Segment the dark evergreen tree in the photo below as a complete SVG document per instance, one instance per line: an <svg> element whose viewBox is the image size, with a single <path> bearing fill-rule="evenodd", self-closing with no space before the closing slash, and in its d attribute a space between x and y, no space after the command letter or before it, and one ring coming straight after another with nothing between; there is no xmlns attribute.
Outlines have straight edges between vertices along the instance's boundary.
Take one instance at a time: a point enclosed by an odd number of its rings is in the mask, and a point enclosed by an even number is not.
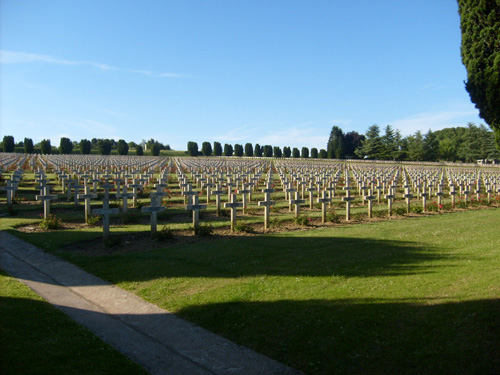
<svg viewBox="0 0 500 375"><path fill-rule="evenodd" d="M40 146L42 154L51 154L52 148L50 139L45 139L40 142Z"/></svg>
<svg viewBox="0 0 500 375"><path fill-rule="evenodd" d="M91 141L90 141L86 139L82 139L79 144L80 152L82 154L90 154L91 152L91 145L92 147Z"/></svg>
<svg viewBox="0 0 500 375"><path fill-rule="evenodd" d="M381 158L381 153L383 146L382 139L379 134L380 133L380 129L378 125L374 124L368 128L368 130L366 133L366 139L362 142L361 146L356 149L356 153L360 158L373 160Z"/></svg>
<svg viewBox="0 0 500 375"><path fill-rule="evenodd" d="M198 156L198 145L196 142L190 141L189 141L187 145L187 147L188 155L193 157Z"/></svg>
<svg viewBox="0 0 500 375"><path fill-rule="evenodd" d="M101 139L98 141L98 145L99 153L102 155L110 155L111 153L112 148L112 144L111 140L107 139Z"/></svg>
<svg viewBox="0 0 500 375"><path fill-rule="evenodd" d="M15 149L15 146L14 137L9 135L3 137L3 151L7 153L13 153Z"/></svg>
<svg viewBox="0 0 500 375"><path fill-rule="evenodd" d="M292 154L293 158L300 158L300 150L299 152L298 148L294 147L292 151Z"/></svg>
<svg viewBox="0 0 500 375"><path fill-rule="evenodd" d="M137 145L136 150L136 155L139 156L143 156L144 152L143 147L141 145Z"/></svg>
<svg viewBox="0 0 500 375"><path fill-rule="evenodd" d="M500 0L458 0L459 10L461 21L462 42L461 49L462 61L467 71L467 79L465 86L480 115L491 127L495 131L497 145L500 149Z"/></svg>
<svg viewBox="0 0 500 375"><path fill-rule="evenodd" d="M156 142L152 144L150 149L151 151L151 155L154 156L159 156L160 154L160 143Z"/></svg>
<svg viewBox="0 0 500 375"><path fill-rule="evenodd" d="M327 147L328 158L335 159L340 159L344 158L344 135L341 129L337 126L333 126L328 140Z"/></svg>
<svg viewBox="0 0 500 375"><path fill-rule="evenodd" d="M245 146L244 151L244 155L247 157L252 157L253 155L253 147L251 143L246 143Z"/></svg>
<svg viewBox="0 0 500 375"><path fill-rule="evenodd" d="M261 146L257 143L254 148L254 156L258 157L262 157L263 151Z"/></svg>
<svg viewBox="0 0 500 375"><path fill-rule="evenodd" d="M356 149L360 147L362 143L365 139L365 136L355 131L352 131L344 134L344 157L347 159L357 159L358 155L355 153Z"/></svg>
<svg viewBox="0 0 500 375"><path fill-rule="evenodd" d="M202 145L202 150L201 150L203 155L207 157L212 155L212 147L210 142L203 142Z"/></svg>
<svg viewBox="0 0 500 375"><path fill-rule="evenodd" d="M319 154L319 158L324 159L328 158L327 157L327 151L324 149L320 149Z"/></svg>
<svg viewBox="0 0 500 375"><path fill-rule="evenodd" d="M120 139L117 144L117 151L119 155L127 155L129 150L129 145L122 139Z"/></svg>
<svg viewBox="0 0 500 375"><path fill-rule="evenodd" d="M282 151L280 147L278 146L274 146L273 149L273 156L277 158L281 158L282 156Z"/></svg>
<svg viewBox="0 0 500 375"><path fill-rule="evenodd" d="M414 135L407 137L408 147L408 156L409 160L414 161L424 161L424 143L423 136L421 131L417 131Z"/></svg>
<svg viewBox="0 0 500 375"><path fill-rule="evenodd" d="M222 147L220 142L214 142L213 153L214 151L214 156L222 156L222 151L223 153Z"/></svg>
<svg viewBox="0 0 500 375"><path fill-rule="evenodd" d="M69 138L63 137L60 140L60 145L59 149L61 154L71 154L73 149L73 144Z"/></svg>
<svg viewBox="0 0 500 375"><path fill-rule="evenodd" d="M273 149L271 145L264 145L263 148L263 156L266 157L272 157L273 153Z"/></svg>
<svg viewBox="0 0 500 375"><path fill-rule="evenodd" d="M287 146L286 145L283 149L283 156L286 158L290 158L291 156L291 152L292 154L291 148Z"/></svg>
<svg viewBox="0 0 500 375"><path fill-rule="evenodd" d="M434 133L430 130L425 134L423 141L423 160L428 161L437 161L439 157L439 141Z"/></svg>
<svg viewBox="0 0 500 375"><path fill-rule="evenodd" d="M302 147L301 153L301 157L304 158L309 158L309 149L306 147Z"/></svg>
<svg viewBox="0 0 500 375"><path fill-rule="evenodd" d="M233 154L233 149L232 145L228 144L225 144L224 147L224 156L232 156Z"/></svg>
<svg viewBox="0 0 500 375"><path fill-rule="evenodd" d="M318 158L318 149L316 148L311 148L311 158Z"/></svg>
<svg viewBox="0 0 500 375"><path fill-rule="evenodd" d="M33 142L31 138L24 138L24 147L25 153L30 154L32 154L34 150L34 146Z"/></svg>
<svg viewBox="0 0 500 375"><path fill-rule="evenodd" d="M234 152L235 156L240 157L242 157L244 153L243 146L239 144L235 144L234 148Z"/></svg>

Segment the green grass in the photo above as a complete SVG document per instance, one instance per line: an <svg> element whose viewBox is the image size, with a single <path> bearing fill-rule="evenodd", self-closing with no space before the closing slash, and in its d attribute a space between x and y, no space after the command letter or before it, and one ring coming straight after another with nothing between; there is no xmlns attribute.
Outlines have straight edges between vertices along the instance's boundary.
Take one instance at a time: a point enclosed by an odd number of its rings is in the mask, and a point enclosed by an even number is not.
<svg viewBox="0 0 500 375"><path fill-rule="evenodd" d="M23 284L0 271L0 352L1 374L33 374L101 374L147 374L147 372L95 336L45 301Z"/></svg>
<svg viewBox="0 0 500 375"><path fill-rule="evenodd" d="M56 250L62 245L88 237L90 232L73 232L65 238L60 233L22 234L24 238L47 248L90 272L210 330L310 374L385 374L389 373L406 374L496 374L500 372L500 233L498 229L500 209L468 211L425 217L279 234L226 239L131 253L92 255Z"/></svg>

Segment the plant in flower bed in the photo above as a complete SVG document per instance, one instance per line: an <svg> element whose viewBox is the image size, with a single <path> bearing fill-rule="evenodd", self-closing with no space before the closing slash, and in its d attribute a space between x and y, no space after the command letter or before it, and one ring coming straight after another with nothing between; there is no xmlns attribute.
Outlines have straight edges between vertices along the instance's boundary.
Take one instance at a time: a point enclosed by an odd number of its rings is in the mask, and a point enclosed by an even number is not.
<svg viewBox="0 0 500 375"><path fill-rule="evenodd" d="M469 205L466 201L460 200L457 203L456 201L455 207L461 209L466 209L470 206Z"/></svg>
<svg viewBox="0 0 500 375"><path fill-rule="evenodd" d="M211 224L207 224L201 223L199 225L194 228L192 227L189 228L194 231L196 235L203 236L209 236L213 234L214 229L212 225Z"/></svg>
<svg viewBox="0 0 500 375"><path fill-rule="evenodd" d="M41 219L43 220L39 223L39 227L43 230L52 230L61 229L63 226L63 222L61 218L56 216L57 215L50 214L47 218Z"/></svg>
<svg viewBox="0 0 500 375"><path fill-rule="evenodd" d="M238 232L249 233L253 233L254 231L252 227L248 224L244 222L239 222L234 225L234 230Z"/></svg>
<svg viewBox="0 0 500 375"><path fill-rule="evenodd" d="M398 207L394 207L393 210L394 214L399 216L403 216L407 214L407 210L406 206L396 206Z"/></svg>
<svg viewBox="0 0 500 375"><path fill-rule="evenodd" d="M13 208L12 206L8 206L8 212L9 216L16 216L18 215L18 211Z"/></svg>
<svg viewBox="0 0 500 375"><path fill-rule="evenodd" d="M341 221L340 217L341 216L337 214L335 210L331 209L327 211L326 216L326 220L334 223L338 223Z"/></svg>
<svg viewBox="0 0 500 375"><path fill-rule="evenodd" d="M89 226L99 226L102 220L101 216L97 215L93 215L93 216L88 217L87 222L86 224Z"/></svg>
<svg viewBox="0 0 500 375"><path fill-rule="evenodd" d="M295 217L293 220L296 224L304 226L308 226L312 224L312 221L310 217L304 216L298 216L300 217Z"/></svg>
<svg viewBox="0 0 500 375"><path fill-rule="evenodd" d="M419 214L423 213L423 207L419 205L412 205L410 211L410 212L414 213Z"/></svg>
<svg viewBox="0 0 500 375"><path fill-rule="evenodd" d="M432 202L426 206L426 210L430 212L438 212L440 208L440 207L436 201L434 201Z"/></svg>
<svg viewBox="0 0 500 375"><path fill-rule="evenodd" d="M276 217L271 219L270 219L269 223L269 227L272 228L281 228L284 222L284 219L280 219Z"/></svg>

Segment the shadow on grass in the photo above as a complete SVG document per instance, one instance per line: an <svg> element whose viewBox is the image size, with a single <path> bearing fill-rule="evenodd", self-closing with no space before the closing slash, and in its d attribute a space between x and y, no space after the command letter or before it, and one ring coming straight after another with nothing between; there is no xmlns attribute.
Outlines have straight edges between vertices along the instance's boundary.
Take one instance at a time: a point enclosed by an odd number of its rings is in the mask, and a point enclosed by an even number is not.
<svg viewBox="0 0 500 375"><path fill-rule="evenodd" d="M422 305L394 300L339 300L327 301L323 300L264 302L238 302L193 306L180 311L178 315L239 343L261 352L285 364L310 374L500 374L500 299Z"/></svg>
<svg viewBox="0 0 500 375"><path fill-rule="evenodd" d="M53 251L90 272L113 283L125 281L145 281L159 278L178 277L221 277L232 278L261 275L288 276L338 276L353 277L390 276L431 273L440 271L441 267L453 267L442 261L455 256L412 242L383 240L369 238L315 237L254 236L217 239L192 243L185 243L164 248L148 249L139 240L139 248L132 251L123 251L125 244L118 245L115 251L87 254L79 248L79 252L73 252L70 243L78 238L83 241L99 238L100 233L65 230L57 233L57 237L51 232L25 233L9 232L47 250ZM64 245L64 251L57 251ZM119 232L124 235L130 232Z"/></svg>
<svg viewBox="0 0 500 375"><path fill-rule="evenodd" d="M492 375L500 373L500 299L420 305L402 300L363 300L347 299L327 301L323 300L263 302L233 302L190 307L180 311L178 315L240 344L251 348L289 366L310 374L470 374ZM44 317L41 302L15 298L1 298L3 315L10 310L38 315L20 323L21 316L2 319L1 342L10 344L2 352L4 370L11 369L22 370L25 366L41 366L47 369L46 374L57 368L57 372L78 373L70 370L75 366L81 371L87 366L92 366L92 373L99 365L104 367L102 373L112 373L104 358L112 356L111 369L121 361L109 352L91 354L100 348L90 344L90 336L83 341L70 333L69 322L62 326L50 316ZM149 327L151 336L160 343L171 340L172 315L168 314L128 314L114 316L138 329ZM106 318L102 313L65 307L64 312L95 322ZM93 357L92 364L77 358Z"/></svg>

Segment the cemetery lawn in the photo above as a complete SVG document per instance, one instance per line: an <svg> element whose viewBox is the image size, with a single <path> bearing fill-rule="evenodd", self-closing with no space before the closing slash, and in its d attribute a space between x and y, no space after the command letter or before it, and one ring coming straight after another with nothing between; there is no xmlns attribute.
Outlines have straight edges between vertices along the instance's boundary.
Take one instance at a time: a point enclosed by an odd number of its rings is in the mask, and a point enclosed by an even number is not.
<svg viewBox="0 0 500 375"><path fill-rule="evenodd" d="M188 320L308 374L500 374L500 209L484 209L405 219L276 234L220 239L154 249L126 252L88 253L71 250L70 242L88 238L86 232L76 232L59 240L57 232L46 233L43 238L25 233L15 233L20 237L41 246L90 272ZM35 297L22 297L22 301L36 305L42 304Z"/></svg>
<svg viewBox="0 0 500 375"><path fill-rule="evenodd" d="M0 353L1 373L6 375L31 374L99 374L103 375L108 374L148 374L143 369L99 339L92 333L75 322L44 300L22 283L0 271L0 297L1 301L0 316Z"/></svg>

